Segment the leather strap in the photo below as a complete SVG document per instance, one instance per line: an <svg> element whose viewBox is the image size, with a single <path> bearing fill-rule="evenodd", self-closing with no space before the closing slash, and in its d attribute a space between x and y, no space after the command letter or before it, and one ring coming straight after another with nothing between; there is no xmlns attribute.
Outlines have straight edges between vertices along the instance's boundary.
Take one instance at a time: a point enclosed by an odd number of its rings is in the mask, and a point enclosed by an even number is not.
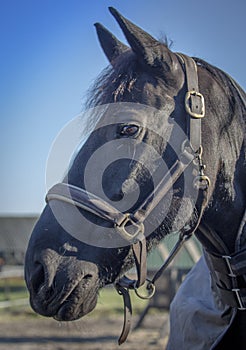
<svg viewBox="0 0 246 350"><path fill-rule="evenodd" d="M231 255L222 255L209 253L206 251L204 252L206 260L211 272L218 294L223 301L227 304L240 310L246 310L246 283L245 279L246 273L246 249Z"/></svg>
<svg viewBox="0 0 246 350"><path fill-rule="evenodd" d="M118 344L120 345L125 342L128 336L131 329L131 324L132 310L131 301L128 289L126 289L120 285L116 284L116 288L119 294L122 295L124 304L124 321L122 331L120 336L118 340Z"/></svg>
<svg viewBox="0 0 246 350"><path fill-rule="evenodd" d="M243 234L243 232L246 233L246 209L242 217L236 237L235 248L235 252L231 254L223 241L216 231L212 230L203 223L199 227L199 229L196 235L206 249L204 249L204 255L211 274L215 290L222 301L229 306L242 310L246 310L246 248L242 249L241 243Z"/></svg>
<svg viewBox="0 0 246 350"><path fill-rule="evenodd" d="M57 183L49 190L46 196L46 202L53 200L59 200L73 205L90 212L101 218L110 222L113 224L117 223L120 226L123 221L125 220L126 216L121 212L102 199L95 195L84 190L84 189L74 186L70 184L62 183Z"/></svg>
<svg viewBox="0 0 246 350"><path fill-rule="evenodd" d="M177 242L167 258L164 263L154 276L151 281L154 285L156 281L160 278L162 274L167 268L173 260L183 246L185 242L191 238L194 234L198 228L201 222L202 217L207 204L207 189L200 189L196 205L196 209L199 214L199 215L193 227L190 228L190 230L186 231L180 233L179 238Z"/></svg>
<svg viewBox="0 0 246 350"><path fill-rule="evenodd" d="M186 95L185 100L186 111L188 115L187 128L187 133L191 146L196 153L201 145L201 120L205 114L205 106L204 99L202 95L199 91L198 79L197 70L197 66L195 62L192 58L180 53L175 53L181 60L184 66L184 72L186 77L187 91Z"/></svg>
<svg viewBox="0 0 246 350"><path fill-rule="evenodd" d="M147 274L147 255L146 242L145 238L141 241L139 241L133 244L132 246L137 273L138 278L137 279L136 283L135 288L138 288L144 284L146 280Z"/></svg>
<svg viewBox="0 0 246 350"><path fill-rule="evenodd" d="M176 161L169 170L169 171L162 179L159 183L147 197L139 206L133 215L134 218L139 222L143 222L153 210L157 205L165 196L172 187L196 157L197 155L190 149L184 148L183 152L181 153Z"/></svg>
<svg viewBox="0 0 246 350"><path fill-rule="evenodd" d="M123 276L115 285L117 292L123 297L124 309L124 321L122 331L120 336L118 340L118 344L120 345L125 342L128 336L131 329L131 325L132 309L130 296L129 289L133 289L135 290L144 284L146 280L147 272L147 257L146 242L145 238L142 240L137 242L132 245L133 253L134 258L137 271L137 280L133 280L128 278L127 276Z"/></svg>

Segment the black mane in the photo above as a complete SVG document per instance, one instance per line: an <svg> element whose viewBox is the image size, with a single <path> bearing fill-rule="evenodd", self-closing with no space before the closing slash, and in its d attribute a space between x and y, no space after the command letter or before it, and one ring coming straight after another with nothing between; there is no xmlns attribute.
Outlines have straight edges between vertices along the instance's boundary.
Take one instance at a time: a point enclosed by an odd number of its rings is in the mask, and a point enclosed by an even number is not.
<svg viewBox="0 0 246 350"><path fill-rule="evenodd" d="M88 91L86 103L85 104L86 108L90 108L107 103L118 102L123 101L121 100L127 101L127 94L129 97L129 103L133 100L132 93L134 88L139 77L139 74L142 70L137 61L136 55L129 49L117 59L117 61L113 68L111 64L104 69ZM193 57L198 66L202 67L210 73L212 77L216 80L223 89L229 100L232 112L236 108L241 110L245 109L246 101L246 95L244 91L235 81L235 80L222 70L197 57ZM166 38L165 41L159 43L167 48L169 46ZM245 125L245 114L242 121ZM157 83L161 83L160 79Z"/></svg>
<svg viewBox="0 0 246 350"><path fill-rule="evenodd" d="M226 73L222 70L214 66L199 58L195 57L193 57L193 58L197 64L197 65L201 66L208 71L211 75L220 85L223 89L229 100L231 105L231 109L234 110L235 106L235 105L242 110L244 110L246 105L246 94L242 88L239 85L230 75ZM246 118L245 114L244 116L244 120Z"/></svg>
<svg viewBox="0 0 246 350"><path fill-rule="evenodd" d="M142 88L145 82L150 82L161 85L166 85L156 74L146 72L146 68L142 67L133 51L129 49L120 56L114 63L114 68L110 65L103 70L90 89L89 88L86 104L86 108L90 108L107 103L122 102L120 101L129 102L133 102L136 100L140 103L146 104L146 100L142 92ZM160 43L161 46L168 47L165 43ZM161 108L161 103L159 103L159 108ZM154 106L158 108L155 102Z"/></svg>
<svg viewBox="0 0 246 350"><path fill-rule="evenodd" d="M93 85L89 90L86 105L87 108L92 108L96 106L108 103L118 102L123 95L124 95L126 91L130 91L132 87L136 80L136 74L135 70L137 62L134 59L134 55L129 49L129 52L125 53L121 59L122 60L118 60L117 69L114 68L110 65L103 70L96 80Z"/></svg>

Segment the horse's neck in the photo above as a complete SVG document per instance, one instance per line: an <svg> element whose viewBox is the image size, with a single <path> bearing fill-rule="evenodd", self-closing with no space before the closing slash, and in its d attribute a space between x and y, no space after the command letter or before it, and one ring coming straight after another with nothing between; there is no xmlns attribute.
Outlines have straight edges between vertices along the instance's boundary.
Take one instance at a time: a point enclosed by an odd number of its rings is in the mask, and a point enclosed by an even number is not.
<svg viewBox="0 0 246 350"><path fill-rule="evenodd" d="M237 242L239 231L241 228L241 240L240 245L246 249L246 224L242 225L245 219L246 205L246 184L245 180L246 176L246 166L245 159L240 162L236 167L233 184L233 195L226 197L225 181L221 178L221 183L217 185L207 209L204 214L201 227L197 235L206 249L213 252L223 253L223 251L228 250L232 254L235 250L239 242Z"/></svg>
<svg viewBox="0 0 246 350"><path fill-rule="evenodd" d="M230 252L234 252L237 234L242 219L246 208L246 153L245 130L245 123L242 111L237 110L228 110L228 115L220 115L220 121L217 125L214 117L204 119L204 153L208 152L204 161L208 166L208 176L212 175L212 180L214 184L208 206L204 214L203 221L204 226L208 227L209 231L218 235L225 244ZM206 127L210 130L210 123L214 126L211 137L208 137L209 132L206 133ZM206 239L202 243L206 246ZM224 126L222 129L221 124Z"/></svg>

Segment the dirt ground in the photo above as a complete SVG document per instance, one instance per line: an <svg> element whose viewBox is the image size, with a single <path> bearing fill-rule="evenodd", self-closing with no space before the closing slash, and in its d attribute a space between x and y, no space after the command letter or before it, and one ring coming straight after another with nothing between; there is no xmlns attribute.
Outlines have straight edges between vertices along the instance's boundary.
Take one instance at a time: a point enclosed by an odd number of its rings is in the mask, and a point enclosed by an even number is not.
<svg viewBox="0 0 246 350"><path fill-rule="evenodd" d="M156 350L164 349L167 341L168 329L168 315L164 313L158 314L154 315L147 315L140 329L132 331L126 343L119 347L117 343L118 336L120 335L123 320L122 315L93 317L88 316L81 320L72 322L60 323L54 320L40 317L28 318L11 318L11 323L8 319L0 321L0 350L6 350L8 349L15 350L99 350L103 349L110 350ZM133 319L133 324L137 321Z"/></svg>

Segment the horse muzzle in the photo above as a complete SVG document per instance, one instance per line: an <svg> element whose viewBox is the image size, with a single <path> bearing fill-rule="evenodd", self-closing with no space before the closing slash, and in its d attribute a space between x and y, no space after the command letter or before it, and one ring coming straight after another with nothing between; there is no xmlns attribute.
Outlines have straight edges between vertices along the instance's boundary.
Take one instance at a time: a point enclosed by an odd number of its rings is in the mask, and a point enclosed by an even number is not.
<svg viewBox="0 0 246 350"><path fill-rule="evenodd" d="M30 294L30 303L35 312L44 316L53 317L57 320L62 321L69 321L77 319L91 312L96 307L99 286L98 279L98 271L97 266L93 263L88 261L78 260L75 256L65 258L54 251L50 249L46 249L35 259L34 264L28 263L25 273L25 278ZM26 258L30 260L30 255Z"/></svg>

